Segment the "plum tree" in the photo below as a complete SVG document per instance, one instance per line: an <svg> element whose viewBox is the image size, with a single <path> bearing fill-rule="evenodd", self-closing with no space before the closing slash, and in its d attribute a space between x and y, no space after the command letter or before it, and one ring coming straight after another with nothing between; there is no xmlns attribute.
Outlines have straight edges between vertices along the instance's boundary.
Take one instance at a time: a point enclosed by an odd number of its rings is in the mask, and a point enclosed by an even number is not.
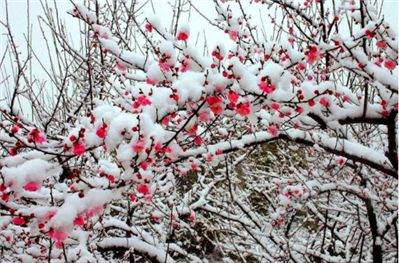
<svg viewBox="0 0 399 263"><path fill-rule="evenodd" d="M8 39L0 65L4 65L6 55L12 56L13 75L4 70L0 83L7 91L1 107L0 122L1 167L0 174L0 258L5 262L217 262L398 262L398 194L397 120L398 106L398 45L396 33L374 3L364 0L323 1L256 0L248 2L216 0L209 4L217 12L214 19L196 7L195 1L178 0L171 4L171 25L169 30L162 21L165 17L141 11L144 6L153 5L152 1L140 4L136 1L90 1L81 4L71 0L71 10L61 10L42 3L45 17L39 20L49 31L48 52L52 60L52 67L43 66L46 76L33 78L28 73L29 61L41 58L31 46L26 59L20 52L10 25L7 0L4 26ZM218 43L201 54L193 36L194 26L184 22L188 11L200 15L210 28L215 28L230 39L230 43ZM80 46L76 47L60 18L57 12L68 12L80 27ZM267 29L253 18L258 10L267 13L270 19ZM46 80L53 85L45 89Z"/></svg>

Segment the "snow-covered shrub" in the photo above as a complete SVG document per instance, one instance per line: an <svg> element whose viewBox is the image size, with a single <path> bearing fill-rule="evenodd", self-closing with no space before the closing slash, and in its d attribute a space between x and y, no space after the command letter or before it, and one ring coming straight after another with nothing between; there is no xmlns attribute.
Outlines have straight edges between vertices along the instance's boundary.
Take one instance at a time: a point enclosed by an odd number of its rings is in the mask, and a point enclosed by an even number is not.
<svg viewBox="0 0 399 263"><path fill-rule="evenodd" d="M195 1L179 1L171 13L175 18L170 30L165 29L161 16L136 12L138 2L110 1L105 6L90 0L86 6L74 3L69 13L81 26L82 47L76 48L47 6L47 23L53 35L60 72L51 69L50 78L56 88L50 97L34 88L35 83L25 73L27 58L20 57L9 26L8 31L10 54L15 56L17 72L13 79L0 83L11 91L1 106L0 141L2 158L0 162L0 234L1 260L29 262L207 262L210 254L216 254L226 262L394 262L397 257L397 179L398 47L397 36L383 17L378 16L378 9L367 1L305 1L270 0L266 1L213 1L212 6L217 12L217 18L207 17L210 27L216 27L231 40L230 44L221 42L202 54L196 46L192 26L179 20L187 8L196 13ZM261 25L253 22L249 13L258 10L269 10L273 39L266 39ZM25 98L32 107L29 117L18 101Z"/></svg>

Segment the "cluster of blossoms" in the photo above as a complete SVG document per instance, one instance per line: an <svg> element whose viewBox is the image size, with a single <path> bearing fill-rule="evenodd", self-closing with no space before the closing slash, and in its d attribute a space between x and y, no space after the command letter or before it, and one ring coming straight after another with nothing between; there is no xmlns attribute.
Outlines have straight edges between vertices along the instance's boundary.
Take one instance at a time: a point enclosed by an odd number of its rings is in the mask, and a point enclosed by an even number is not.
<svg viewBox="0 0 399 263"><path fill-rule="evenodd" d="M59 103L65 103L60 114L58 104L54 104L54 114L31 121L22 117L13 101L1 108L0 138L3 157L0 162L1 217L0 222L0 248L8 250L4 259L31 262L37 259L47 261L89 262L138 259L144 262L175 262L182 259L192 262L206 262L207 246L218 247L228 262L240 258L244 261L309 262L315 259L328 262L362 261L364 257L393 262L395 229L397 225L397 195L392 191L397 185L397 58L397 40L386 22L374 15L372 5L341 0L333 17L325 11L325 1L308 0L300 4L283 1L271 1L287 18L287 30L273 18L272 22L278 41L260 41L242 2L214 1L218 18L212 24L226 36L232 47L217 42L208 54L197 51L189 26L176 23L170 33L157 16L149 16L141 21L126 10L109 11L97 6L95 11L77 3L69 13L85 27L89 44L79 52L70 48L71 69L67 68L65 76L80 87L70 101L63 98L70 95L60 88ZM329 30L334 27L341 33L344 19L357 23L360 29L349 28L350 34L336 34ZM129 32L130 22L145 45L131 49L137 43L124 36ZM254 5L267 6L267 1L250 1ZM364 240L348 247L345 240ZM67 42L59 32L59 39L64 49ZM281 32L288 32L287 38L280 38ZM114 20L120 12L122 19ZM302 24L306 26L306 30L297 27ZM307 235L313 242L303 239Z"/></svg>

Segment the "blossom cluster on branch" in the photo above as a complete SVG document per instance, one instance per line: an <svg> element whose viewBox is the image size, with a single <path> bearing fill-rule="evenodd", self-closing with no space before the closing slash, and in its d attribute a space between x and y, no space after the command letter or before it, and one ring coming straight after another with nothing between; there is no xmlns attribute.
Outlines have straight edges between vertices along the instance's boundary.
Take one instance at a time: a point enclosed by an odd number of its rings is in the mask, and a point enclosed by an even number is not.
<svg viewBox="0 0 399 263"><path fill-rule="evenodd" d="M10 24L4 22L8 35L9 52L15 57L16 76L6 82L11 88L5 103L1 104L0 141L2 158L0 162L0 259L6 261L41 262L211 262L208 255L215 254L225 262L394 262L398 255L397 204L398 167L397 146L398 80L398 37L374 4L365 0L347 0L330 2L321 0L291 1L287 0L241 1L212 1L218 17L212 19L196 8L195 1L179 0L173 8L172 29L166 29L160 16L141 14L137 1L108 2L104 6L93 0L84 5L72 2L72 9L67 12L82 26L82 46L76 49L48 6L44 6L48 26L54 38L60 72L52 70L49 75L56 88L56 98L37 99L45 92L37 92L25 71L28 60L20 57ZM195 44L192 25L183 23L182 17L187 10L197 13L231 40L231 44L219 42L202 55ZM262 25L253 23L251 9L268 11L274 39L267 39ZM17 102L21 96L31 102L33 118L28 118Z"/></svg>

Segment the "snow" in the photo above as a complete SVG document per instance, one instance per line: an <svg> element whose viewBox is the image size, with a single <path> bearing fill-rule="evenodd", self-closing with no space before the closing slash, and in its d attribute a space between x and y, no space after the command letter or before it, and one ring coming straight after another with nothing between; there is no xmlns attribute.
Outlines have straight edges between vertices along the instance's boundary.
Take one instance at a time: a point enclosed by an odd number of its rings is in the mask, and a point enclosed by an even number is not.
<svg viewBox="0 0 399 263"><path fill-rule="evenodd" d="M194 26L181 19L170 33L168 17L161 13L151 16L146 12L132 20L132 40L120 35L118 25L96 17L94 12L80 5L70 12L78 21L89 20L88 54L79 54L87 49L68 49L68 40L61 48L76 54L76 59L83 70L73 69L71 88L77 95L69 96L69 85L65 95L68 103L61 101L62 107L46 133L43 128L48 117L43 109L43 121L32 121L27 117L15 118L8 105L2 106L0 139L3 149L0 180L1 196L0 243L17 248L22 261L31 262L42 246L48 248L56 242L51 252L54 259L61 255L60 242L65 245L68 261L85 262L107 262L108 258L98 248L122 247L127 254L134 251L154 257L160 262L174 262L176 252L191 262L205 262L187 248L187 242L207 253L199 244L216 230L218 239L211 240L221 251L224 262L233 262L229 253L272 261L285 256L288 250L292 259L302 261L307 254L329 262L348 262L357 244L342 244L351 235L357 239L359 223L369 231L364 202L369 199L376 213L378 232L385 237L377 240L384 249L390 250L391 228L397 217L397 181L389 135L398 131L386 123L397 110L397 41L392 40L393 33L384 27L372 7L365 27L354 26L354 40L349 32L333 31L326 43L320 41L319 20L308 17L314 5L305 8L303 3L283 0L295 19L309 19L314 43L297 32L285 34L286 27L274 41L263 41L262 30L252 16L242 17L239 4L261 6L260 0L250 3L227 1L218 3L215 10L219 14L216 26L223 29L215 42L209 42L203 52L198 46ZM344 1L337 10L328 3L329 20L339 14L339 29L346 21L345 8L352 17L359 17L360 11L351 12L352 5ZM335 256L330 256L328 247L319 240L320 222L326 222L326 243L334 242ZM47 141L37 145L28 141L29 133L37 128ZM39 243L28 247L21 237L25 231L41 238ZM94 90L88 91L86 73L90 68L95 75ZM370 242L366 238L364 257L371 261ZM371 48L366 55L361 47L364 37ZM314 62L307 52L316 48L318 53ZM376 37L367 37L366 30L378 30ZM327 53L332 63L327 71L324 64ZM375 46L376 41L386 41L387 49ZM62 124L63 115L70 116L70 122ZM267 1L266 9L279 5ZM366 102L364 82L370 92ZM389 69L383 63L391 59L395 65L388 65ZM177 240L169 239L172 228ZM288 27L294 21L286 15ZM124 13L117 22L124 23ZM60 179L62 173L67 172L67 178ZM138 40L134 47L126 46ZM289 44L287 37L296 39ZM12 243L5 240L12 235Z"/></svg>
<svg viewBox="0 0 399 263"><path fill-rule="evenodd" d="M163 262L170 263L177 262L174 260L162 250L153 246L152 246L136 237L129 238L105 238L101 241L96 244L102 248L122 247L131 248L140 252L145 253L152 257L155 257L158 261Z"/></svg>
<svg viewBox="0 0 399 263"><path fill-rule="evenodd" d="M1 171L4 177L4 183L10 187L15 193L20 194L22 193L22 189L27 183L32 182L37 182L41 185L43 180L53 176L57 178L61 171L61 167L57 164L52 164L44 160L38 159L34 159L26 161L22 164L14 167L2 167ZM37 169L38 166L42 169Z"/></svg>

